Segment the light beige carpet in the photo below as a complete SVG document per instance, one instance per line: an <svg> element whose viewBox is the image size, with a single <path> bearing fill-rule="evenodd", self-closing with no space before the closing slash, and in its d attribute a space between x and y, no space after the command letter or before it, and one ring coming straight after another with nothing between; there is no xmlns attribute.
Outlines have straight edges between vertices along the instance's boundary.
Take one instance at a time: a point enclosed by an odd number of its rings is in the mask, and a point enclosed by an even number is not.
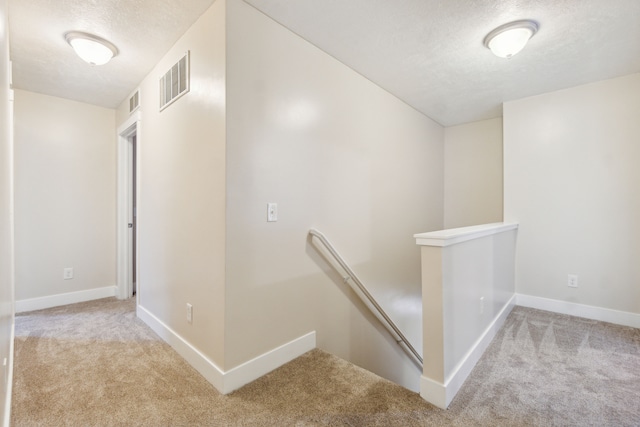
<svg viewBox="0 0 640 427"><path fill-rule="evenodd" d="M448 410L440 410L424 402L418 395L323 351L314 350L247 386L227 396L221 395L135 316L133 301L103 300L16 315L15 363L12 425L17 426L429 426L453 425L460 426L640 426L640 330L516 307Z"/></svg>

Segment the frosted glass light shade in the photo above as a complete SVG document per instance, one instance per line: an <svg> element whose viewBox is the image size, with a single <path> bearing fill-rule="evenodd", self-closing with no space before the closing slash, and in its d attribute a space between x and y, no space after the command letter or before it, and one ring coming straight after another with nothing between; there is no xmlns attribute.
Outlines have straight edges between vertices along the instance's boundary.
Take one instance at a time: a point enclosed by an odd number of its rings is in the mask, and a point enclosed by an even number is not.
<svg viewBox="0 0 640 427"><path fill-rule="evenodd" d="M496 56L508 59L522 50L530 39L538 31L538 23L528 20L523 20L506 24L495 29L488 34L484 41L485 46L489 48Z"/></svg>
<svg viewBox="0 0 640 427"><path fill-rule="evenodd" d="M73 48L78 56L91 65L101 65L105 64L118 54L118 49L111 43L106 40L90 34L79 32L70 32L64 35L67 41Z"/></svg>

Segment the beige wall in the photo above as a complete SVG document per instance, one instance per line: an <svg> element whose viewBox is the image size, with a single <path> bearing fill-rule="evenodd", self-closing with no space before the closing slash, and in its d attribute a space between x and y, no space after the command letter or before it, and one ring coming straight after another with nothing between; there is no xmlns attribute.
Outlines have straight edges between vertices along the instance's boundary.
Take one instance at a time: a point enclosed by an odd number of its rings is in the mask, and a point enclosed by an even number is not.
<svg viewBox="0 0 640 427"><path fill-rule="evenodd" d="M350 290L307 241L308 229L315 227L325 233L365 282L381 293L384 285L383 305L400 312L412 310L415 294L420 292L420 255L412 234L443 228L443 128L240 0L227 1L227 38L227 299L225 368L230 368L315 329L320 347L388 377L401 376L408 359L356 300ZM266 223L267 202L278 202L278 222Z"/></svg>
<svg viewBox="0 0 640 427"><path fill-rule="evenodd" d="M445 229L503 221L503 205L502 118L496 118L445 128L444 223Z"/></svg>
<svg viewBox="0 0 640 427"><path fill-rule="evenodd" d="M505 220L520 222L517 255L517 293L635 313L640 313L640 222L640 143L640 73L506 103L504 109ZM567 274L578 274L579 288L568 288Z"/></svg>
<svg viewBox="0 0 640 427"><path fill-rule="evenodd" d="M11 361L10 351L13 323L13 280L12 276L13 268L12 264L13 258L11 208L11 188L12 154L10 130L11 126L11 106L9 90L9 55L7 11L7 0L0 0L0 361L4 360ZM8 376L3 376L0 385L0 423L9 426L8 417L10 409L10 385Z"/></svg>
<svg viewBox="0 0 640 427"><path fill-rule="evenodd" d="M141 120L138 151L140 158L140 193L138 217L139 237L139 304L221 367L223 367L225 251L225 24L224 1L217 1L185 34L140 84ZM191 53L191 90L163 111L159 113L158 80L188 49ZM193 304L193 324L186 323L186 303ZM124 105L118 109L118 125L122 124L127 115Z"/></svg>
<svg viewBox="0 0 640 427"><path fill-rule="evenodd" d="M20 90L15 92L15 201L16 299L20 300L98 288L115 285L115 111L86 104ZM74 279L63 280L64 267L74 267Z"/></svg>

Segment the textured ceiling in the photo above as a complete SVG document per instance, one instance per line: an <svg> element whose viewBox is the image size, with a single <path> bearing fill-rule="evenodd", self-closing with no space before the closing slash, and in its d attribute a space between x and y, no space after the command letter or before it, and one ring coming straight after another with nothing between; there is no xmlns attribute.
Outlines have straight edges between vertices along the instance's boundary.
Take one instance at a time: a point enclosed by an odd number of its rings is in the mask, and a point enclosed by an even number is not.
<svg viewBox="0 0 640 427"><path fill-rule="evenodd" d="M640 0L280 0L244 0L444 126L501 116L501 102L640 71ZM10 0L11 49L15 87L113 108L129 95L160 58L214 0ZM541 29L521 53L509 60L494 57L482 44L485 35L495 27L514 20L527 18L538 21ZM78 59L62 37L69 30L88 31L112 41L120 50L120 55L105 66L92 68Z"/></svg>
<svg viewBox="0 0 640 427"><path fill-rule="evenodd" d="M14 87L55 96L72 99L114 109L131 93L159 60L199 16L212 4L212 0L10 0L9 7L11 55L13 66L13 79ZM75 30L88 32L102 37L114 43L119 49L119 55L106 65L94 67L87 64L77 57L64 38L64 33Z"/></svg>
<svg viewBox="0 0 640 427"><path fill-rule="evenodd" d="M446 126L501 116L502 102L640 71L640 0L268 0L244 0L433 119ZM518 19L533 19L540 23L540 29L523 51L509 60L498 58L483 46L483 38L495 27Z"/></svg>

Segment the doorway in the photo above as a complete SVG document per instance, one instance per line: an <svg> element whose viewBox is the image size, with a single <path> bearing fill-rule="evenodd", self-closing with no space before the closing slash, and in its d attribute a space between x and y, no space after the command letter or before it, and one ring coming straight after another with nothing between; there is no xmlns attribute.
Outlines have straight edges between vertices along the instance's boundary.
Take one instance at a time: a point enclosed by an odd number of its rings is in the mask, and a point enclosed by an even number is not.
<svg viewBox="0 0 640 427"><path fill-rule="evenodd" d="M139 242L138 224L139 212L139 160L138 151L140 144L139 119L139 113L135 112L123 125L118 128L118 135L117 212L117 296L121 299L126 299L135 296L139 302L140 288L138 256Z"/></svg>
<svg viewBox="0 0 640 427"><path fill-rule="evenodd" d="M131 219L130 226L130 234L129 238L131 242L131 250L130 255L132 296L135 296L137 291L137 285L136 281L137 275L136 263L137 247L137 166L137 133L130 136L129 143L131 152L130 179L130 189L131 193L130 208L129 214Z"/></svg>

